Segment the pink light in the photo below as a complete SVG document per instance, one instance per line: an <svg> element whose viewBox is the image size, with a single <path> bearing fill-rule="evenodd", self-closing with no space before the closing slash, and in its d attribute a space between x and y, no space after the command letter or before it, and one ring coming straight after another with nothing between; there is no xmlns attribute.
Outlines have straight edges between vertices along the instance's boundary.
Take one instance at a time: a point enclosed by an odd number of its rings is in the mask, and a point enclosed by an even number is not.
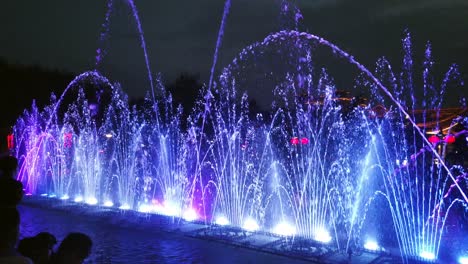
<svg viewBox="0 0 468 264"><path fill-rule="evenodd" d="M448 136L444 137L444 141L448 144L452 144L455 143L456 139L454 135L449 135L451 134L447 135Z"/></svg>
<svg viewBox="0 0 468 264"><path fill-rule="evenodd" d="M304 145L308 144L309 143L309 139L305 137L301 139L301 144Z"/></svg>
<svg viewBox="0 0 468 264"><path fill-rule="evenodd" d="M290 141L291 144L294 145L298 145L299 143L299 138L297 137L293 137Z"/></svg>
<svg viewBox="0 0 468 264"><path fill-rule="evenodd" d="M428 138L429 142L433 144L435 144L439 142L440 141L439 137L435 136L437 135L432 135L432 136Z"/></svg>

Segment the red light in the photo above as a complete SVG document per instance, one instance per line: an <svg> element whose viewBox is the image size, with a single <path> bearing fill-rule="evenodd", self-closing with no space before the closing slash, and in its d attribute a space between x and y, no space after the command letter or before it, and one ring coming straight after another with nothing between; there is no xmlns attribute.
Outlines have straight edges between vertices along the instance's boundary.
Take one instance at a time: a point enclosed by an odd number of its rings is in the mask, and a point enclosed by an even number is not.
<svg viewBox="0 0 468 264"><path fill-rule="evenodd" d="M309 139L304 137L304 138L301 139L301 144L305 145L309 143Z"/></svg>
<svg viewBox="0 0 468 264"><path fill-rule="evenodd" d="M7 146L9 150L10 148L10 150L14 148L14 136L13 134L9 134L8 136L7 134Z"/></svg>
<svg viewBox="0 0 468 264"><path fill-rule="evenodd" d="M449 135L451 134L447 135L448 136L444 137L444 141L448 144L452 144L455 143L456 139L454 135Z"/></svg>
<svg viewBox="0 0 468 264"><path fill-rule="evenodd" d="M439 137L435 136L437 135L432 135L432 136L428 138L429 142L433 144L435 144L439 142L440 141Z"/></svg>
<svg viewBox="0 0 468 264"><path fill-rule="evenodd" d="M290 141L292 145L298 145L299 143L299 138L297 137L293 137Z"/></svg>

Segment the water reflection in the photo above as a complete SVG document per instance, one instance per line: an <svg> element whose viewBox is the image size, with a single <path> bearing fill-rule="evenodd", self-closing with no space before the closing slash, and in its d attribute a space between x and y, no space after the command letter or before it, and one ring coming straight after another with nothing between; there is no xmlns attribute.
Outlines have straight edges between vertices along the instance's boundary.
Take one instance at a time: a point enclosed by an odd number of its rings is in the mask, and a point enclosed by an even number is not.
<svg viewBox="0 0 468 264"><path fill-rule="evenodd" d="M19 210L21 214L21 237L32 236L42 231L46 231L55 235L60 242L69 232L82 232L90 235L94 242L92 254L86 263L207 263L306 263L306 262L240 248L220 243L196 239L177 234L151 230L146 230L136 227L123 227L114 225L99 219L91 218L57 210L50 210L20 205Z"/></svg>

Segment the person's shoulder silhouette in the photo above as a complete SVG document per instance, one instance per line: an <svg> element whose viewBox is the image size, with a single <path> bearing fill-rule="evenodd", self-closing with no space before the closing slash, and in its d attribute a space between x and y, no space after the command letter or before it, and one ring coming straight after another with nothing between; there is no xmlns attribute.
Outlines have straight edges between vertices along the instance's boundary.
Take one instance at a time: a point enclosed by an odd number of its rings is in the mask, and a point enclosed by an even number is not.
<svg viewBox="0 0 468 264"><path fill-rule="evenodd" d="M16 180L15 178L18 165L18 161L15 157L11 156L6 156L1 158L0 159L0 207L13 207L18 205L22 198L23 194L23 186L21 182Z"/></svg>
<svg viewBox="0 0 468 264"><path fill-rule="evenodd" d="M55 236L47 232L42 232L33 237L28 237L24 238L19 242L17 251L22 255L31 259L36 264L49 264L51 256L53 252L53 248L56 243L56 239Z"/></svg>
<svg viewBox="0 0 468 264"><path fill-rule="evenodd" d="M29 258L22 256L16 251L15 246L18 238L19 230L20 217L17 209L13 207L14 208L0 208L0 215L1 213L0 222L0 263L11 264L31 264L33 263Z"/></svg>

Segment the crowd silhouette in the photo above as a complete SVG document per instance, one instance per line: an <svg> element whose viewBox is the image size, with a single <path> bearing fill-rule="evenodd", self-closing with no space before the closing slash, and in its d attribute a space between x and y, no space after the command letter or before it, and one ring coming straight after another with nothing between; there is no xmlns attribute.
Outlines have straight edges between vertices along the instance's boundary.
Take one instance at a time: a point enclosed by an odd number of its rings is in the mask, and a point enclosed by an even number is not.
<svg viewBox="0 0 468 264"><path fill-rule="evenodd" d="M83 263L90 254L92 246L92 241L88 235L80 233L70 233L64 238L58 247L57 251L53 251L57 241L55 236L47 232L41 232L32 237L26 237L18 241L20 236L20 215L17 207L21 201L23 196L23 184L15 178L18 166L18 160L12 156L5 156L0 158L0 264L76 264Z"/></svg>

